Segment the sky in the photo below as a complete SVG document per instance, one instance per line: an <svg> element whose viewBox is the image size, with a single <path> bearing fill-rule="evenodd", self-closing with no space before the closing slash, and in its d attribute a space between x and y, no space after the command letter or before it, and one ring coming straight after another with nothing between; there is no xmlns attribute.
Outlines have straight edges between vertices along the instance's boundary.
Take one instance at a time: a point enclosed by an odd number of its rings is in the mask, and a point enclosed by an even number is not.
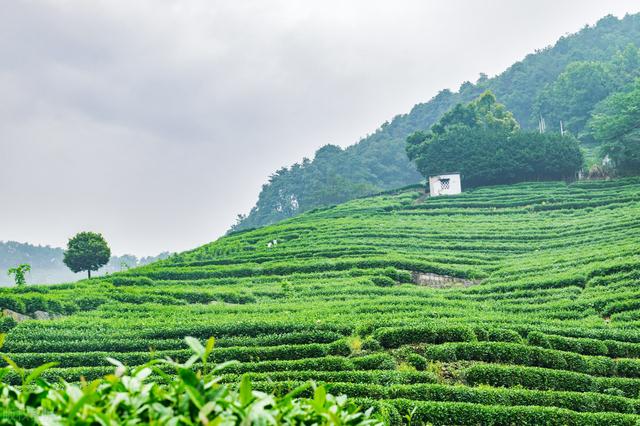
<svg viewBox="0 0 640 426"><path fill-rule="evenodd" d="M247 213L255 203L262 184L277 169L311 156L327 142L347 147L375 130L379 125L446 88L456 90L463 81L476 81L480 72L493 76L521 58L610 13L619 17L640 11L638 0L432 1L325 0L295 1L135 0L4 0L0 17L0 239L64 247L69 237L84 229L103 233L115 254L153 255L163 251L182 251L215 240L229 228L238 213Z"/></svg>

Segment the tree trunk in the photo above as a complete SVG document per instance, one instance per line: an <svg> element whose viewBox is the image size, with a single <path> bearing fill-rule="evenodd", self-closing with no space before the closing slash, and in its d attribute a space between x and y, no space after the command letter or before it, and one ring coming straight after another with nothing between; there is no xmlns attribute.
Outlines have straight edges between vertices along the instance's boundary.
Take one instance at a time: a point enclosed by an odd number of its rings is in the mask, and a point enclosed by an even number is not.
<svg viewBox="0 0 640 426"><path fill-rule="evenodd" d="M91 270L90 269L86 272L88 272L88 278L91 279Z"/></svg>

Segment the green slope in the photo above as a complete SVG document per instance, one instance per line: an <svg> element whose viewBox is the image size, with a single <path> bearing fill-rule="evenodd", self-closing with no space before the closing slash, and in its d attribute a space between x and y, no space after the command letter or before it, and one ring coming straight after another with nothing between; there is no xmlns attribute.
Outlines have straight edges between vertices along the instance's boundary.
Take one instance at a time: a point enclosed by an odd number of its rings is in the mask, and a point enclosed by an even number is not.
<svg viewBox="0 0 640 426"><path fill-rule="evenodd" d="M329 382L332 390L355 397L388 401L402 416L417 406L413 423L458 424L636 424L640 419L640 258L637 251L640 234L640 180L533 183L480 189L457 196L426 199L417 187L314 211L259 230L242 232L160 262L106 278L72 284L1 291L0 305L27 312L42 309L67 315L52 321L23 321L9 331L3 350L19 364L31 368L52 360L61 364L45 374L76 380L81 376L92 378L111 371L107 355L134 366L150 359L150 347L160 356L185 357L190 353L181 340L186 335L217 338L216 361L239 359L242 363L227 370L224 380L235 381L240 373L250 373L258 387L282 392L309 378ZM441 288L411 283L413 272L443 274L459 278Z"/></svg>

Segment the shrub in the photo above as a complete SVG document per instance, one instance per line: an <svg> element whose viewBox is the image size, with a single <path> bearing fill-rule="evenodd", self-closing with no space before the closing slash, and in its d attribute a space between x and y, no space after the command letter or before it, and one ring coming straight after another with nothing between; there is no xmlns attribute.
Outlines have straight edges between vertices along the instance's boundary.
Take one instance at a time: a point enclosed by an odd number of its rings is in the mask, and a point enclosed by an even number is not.
<svg viewBox="0 0 640 426"><path fill-rule="evenodd" d="M375 276L371 278L371 280L376 286L385 287L389 287L395 285L396 283L395 281L387 276Z"/></svg>
<svg viewBox="0 0 640 426"><path fill-rule="evenodd" d="M422 325L424 326L385 328L379 329L374 335L384 348L396 348L405 344L428 343L438 343L476 340L475 334L472 329L466 326L452 325Z"/></svg>
<svg viewBox="0 0 640 426"><path fill-rule="evenodd" d="M21 313L26 313L26 306L24 302L20 299L13 297L0 296L0 310L5 309L9 309Z"/></svg>
<svg viewBox="0 0 640 426"><path fill-rule="evenodd" d="M403 399L396 399L391 401L399 413L406 413L412 424L448 425L453 424L464 426L489 425L552 425L559 424L577 426L597 425L624 426L637 425L637 418L633 415L610 413L579 413L569 410L551 407L483 405L461 402L448 402L414 401Z"/></svg>
<svg viewBox="0 0 640 426"><path fill-rule="evenodd" d="M11 317L6 316L2 316L1 318L0 316L0 333L5 333L7 332L17 325L17 322Z"/></svg>
<svg viewBox="0 0 640 426"><path fill-rule="evenodd" d="M540 332L536 331L531 331L527 336L528 344L536 346L550 349L552 348L551 343L547 337L547 336Z"/></svg>
<svg viewBox="0 0 640 426"><path fill-rule="evenodd" d="M129 370L115 360L116 373L104 379L98 379L89 386L65 383L63 387L51 385L42 379L43 368L25 378L26 371L17 367L4 368L3 375L10 371L23 379L23 387L13 387L4 383L0 385L5 410L18 416L22 423L39 423L46 419L46 424L62 424L69 420L85 424L176 424L180 423L197 424L238 424L257 415L265 425L286 424L324 424L382 425L381 421L372 415L373 408L361 413L353 402L342 397L338 398L328 394L322 386L317 387L311 383L299 387L293 395L311 387L313 391L313 399L287 397L282 399L275 396L254 392L249 377L243 377L238 390L226 385L217 383L216 375L222 366L209 366L206 361L213 348L213 339L204 347L194 339L188 339L195 354L187 362L179 363L169 360L160 360ZM167 386L148 380L154 372L169 381ZM195 361L201 361L201 370L194 371ZM165 370L175 370L175 376L166 376ZM44 370L52 365L43 365ZM36 387L28 386L33 383L37 383Z"/></svg>
<svg viewBox="0 0 640 426"><path fill-rule="evenodd" d="M101 305L110 301L106 297L92 296L94 297L88 296L80 296L74 300L75 304L77 305L79 310L86 311L93 310L97 308Z"/></svg>
<svg viewBox="0 0 640 426"><path fill-rule="evenodd" d="M483 341L496 341L507 342L520 343L522 342L522 338L519 333L513 330L501 328L483 327L475 327L474 331L477 336L478 340Z"/></svg>
<svg viewBox="0 0 640 426"><path fill-rule="evenodd" d="M427 368L428 362L426 358L418 354L413 353L415 354L410 354L406 356L406 361L411 365L417 370L419 371L423 371Z"/></svg>
<svg viewBox="0 0 640 426"><path fill-rule="evenodd" d="M352 348L348 341L344 339L339 339L328 346L327 353L331 355L345 356L349 356L352 352Z"/></svg>
<svg viewBox="0 0 640 426"><path fill-rule="evenodd" d="M116 286L150 286L154 284L153 280L148 277L142 276L137 276L117 275L119 276L114 276L110 278L111 283Z"/></svg>
<svg viewBox="0 0 640 426"><path fill-rule="evenodd" d="M394 358L390 355L386 353L378 353L376 354L368 355L360 357L352 358L352 361L355 368L359 370L394 370L396 366Z"/></svg>
<svg viewBox="0 0 640 426"><path fill-rule="evenodd" d="M476 342L474 343L448 343L437 346L430 346L425 350L425 354L428 358L444 361L471 360L515 364L577 371L593 375L606 376L616 375L620 361L604 357L585 356L573 353L511 343L499 342ZM640 371L638 362L633 360L627 360L624 364L624 375L636 374Z"/></svg>
<svg viewBox="0 0 640 426"><path fill-rule="evenodd" d="M362 350L371 351L378 351L382 350L382 346L379 341L374 338L370 336L369 335L362 343L361 348Z"/></svg>
<svg viewBox="0 0 640 426"><path fill-rule="evenodd" d="M484 385L512 387L519 385L531 389L588 392L603 392L608 389L614 388L620 390L626 397L635 398L640 394L640 380L620 378L594 377L581 373L545 369L534 367L509 367L493 365L475 365L463 370L463 376L466 383L473 386Z"/></svg>
<svg viewBox="0 0 640 426"><path fill-rule="evenodd" d="M413 281L411 272L397 269L393 267L385 267L384 270L384 274L395 282L400 283L412 283Z"/></svg>

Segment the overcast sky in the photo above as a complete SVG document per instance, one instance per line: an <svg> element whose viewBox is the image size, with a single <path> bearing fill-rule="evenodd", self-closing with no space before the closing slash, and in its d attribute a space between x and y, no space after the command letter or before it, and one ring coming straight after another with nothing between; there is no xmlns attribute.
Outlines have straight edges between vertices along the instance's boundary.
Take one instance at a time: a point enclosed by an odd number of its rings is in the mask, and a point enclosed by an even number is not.
<svg viewBox="0 0 640 426"><path fill-rule="evenodd" d="M415 103L427 101L443 88L457 89L464 80L475 81L481 71L493 76L526 55L608 14L619 16L640 11L639 1L475 1L326 1L241 1L81 0L37 1L3 0L0 21L0 239L63 246L69 237L81 230L102 231L116 254L152 255L164 250L181 251L214 240L231 226L237 213L248 212L271 171L313 155L325 143L348 146L397 114L407 112Z"/></svg>

